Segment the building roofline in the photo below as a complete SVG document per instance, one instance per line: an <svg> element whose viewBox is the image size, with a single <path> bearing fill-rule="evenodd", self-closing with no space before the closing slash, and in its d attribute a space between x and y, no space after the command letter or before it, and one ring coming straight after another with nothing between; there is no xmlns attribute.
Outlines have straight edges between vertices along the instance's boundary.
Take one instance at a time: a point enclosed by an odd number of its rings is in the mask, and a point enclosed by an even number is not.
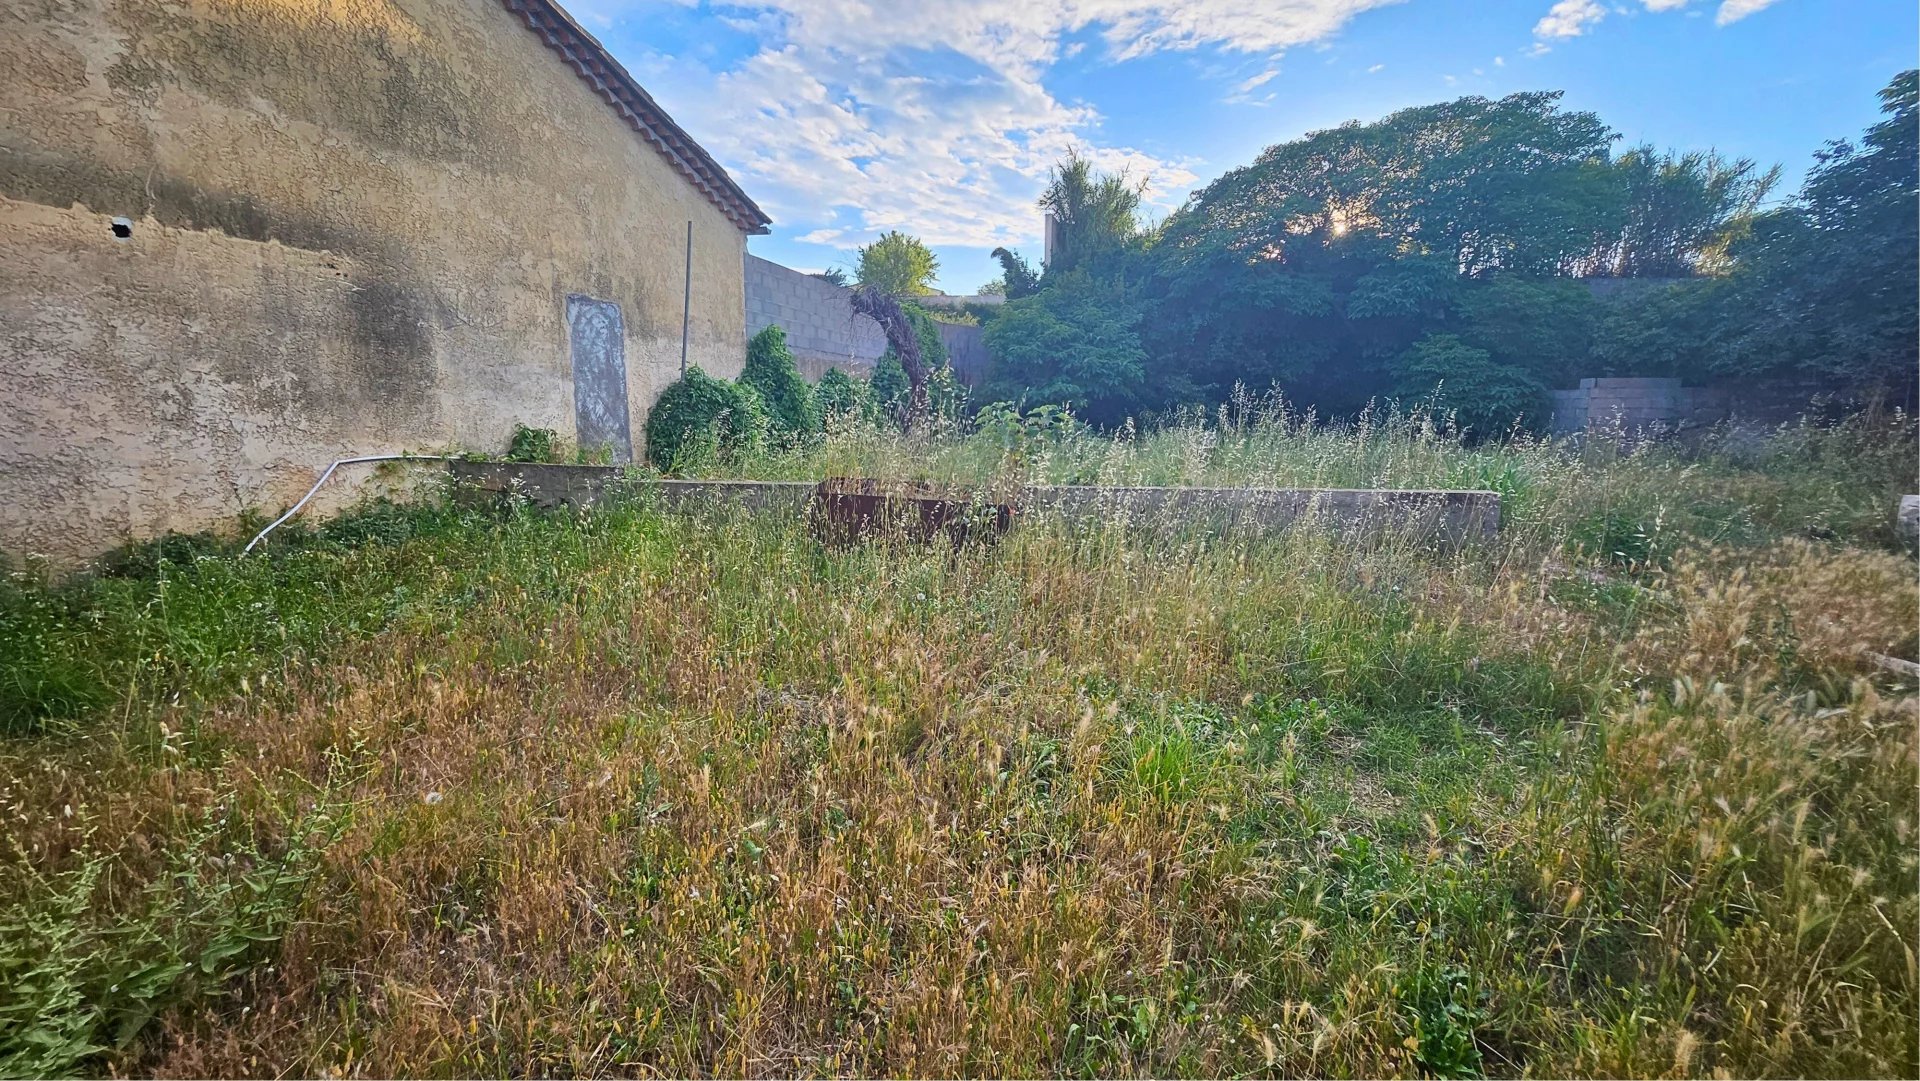
<svg viewBox="0 0 1920 1081"><path fill-rule="evenodd" d="M678 126L598 40L586 31L554 0L500 0L506 9L517 15L625 121L660 153L745 234L766 234L771 220L728 175L723 167Z"/></svg>

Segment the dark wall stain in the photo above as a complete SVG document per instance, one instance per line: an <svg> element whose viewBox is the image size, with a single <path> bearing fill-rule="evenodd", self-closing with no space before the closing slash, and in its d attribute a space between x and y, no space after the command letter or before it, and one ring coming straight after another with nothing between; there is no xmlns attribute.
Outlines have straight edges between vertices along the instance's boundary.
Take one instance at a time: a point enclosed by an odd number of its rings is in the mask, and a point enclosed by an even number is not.
<svg viewBox="0 0 1920 1081"><path fill-rule="evenodd" d="M392 246L357 230L348 229L300 211L271 207L254 195L217 191L159 171L145 172L123 169L53 151L0 148L0 196L62 208L79 203L98 213L146 218L174 228L218 231L234 237L263 242L271 240L306 250L344 252L386 262Z"/></svg>
<svg viewBox="0 0 1920 1081"><path fill-rule="evenodd" d="M109 82L144 95L164 81L246 111L263 98L285 114L352 133L374 145L433 160L484 167L519 140L500 107L501 88L474 84L434 49L439 44L429 36L417 42L397 41L379 26L345 22L316 28L281 16L272 5L258 4L224 13L199 5L157 0L116 0L110 18L126 34L127 50L108 73ZM388 15L404 18L399 5L386 5Z"/></svg>
<svg viewBox="0 0 1920 1081"><path fill-rule="evenodd" d="M335 303L319 302L304 282L271 277L263 283L263 321L275 329L259 343L269 367L292 374L293 381L252 404L260 410L290 409L296 416L350 418L399 433L417 430L421 420L436 416L440 408L440 384L434 331L429 322L438 303L429 288L377 275L360 275L334 295ZM223 365L223 376L237 387L251 384L250 373ZM231 362L244 368L251 359L237 356Z"/></svg>

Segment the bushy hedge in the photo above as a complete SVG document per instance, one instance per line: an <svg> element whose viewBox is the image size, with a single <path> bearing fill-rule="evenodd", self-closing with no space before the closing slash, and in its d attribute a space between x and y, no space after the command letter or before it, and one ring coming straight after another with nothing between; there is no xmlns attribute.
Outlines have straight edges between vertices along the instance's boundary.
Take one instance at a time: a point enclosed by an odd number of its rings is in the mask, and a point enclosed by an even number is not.
<svg viewBox="0 0 1920 1081"><path fill-rule="evenodd" d="M829 424L838 419L860 415L866 406L868 385L865 381L856 381L838 368L828 369L813 390L815 407L824 424Z"/></svg>
<svg viewBox="0 0 1920 1081"><path fill-rule="evenodd" d="M774 325L767 327L753 337L748 346L747 358L740 382L755 389L763 400L772 432L783 437L811 433L821 429L820 415L812 389L798 372L783 329Z"/></svg>
<svg viewBox="0 0 1920 1081"><path fill-rule="evenodd" d="M679 468L706 454L725 454L757 447L765 440L769 425L766 409L759 393L752 386L716 379L695 366L663 392L646 421L646 447L649 460L664 471Z"/></svg>

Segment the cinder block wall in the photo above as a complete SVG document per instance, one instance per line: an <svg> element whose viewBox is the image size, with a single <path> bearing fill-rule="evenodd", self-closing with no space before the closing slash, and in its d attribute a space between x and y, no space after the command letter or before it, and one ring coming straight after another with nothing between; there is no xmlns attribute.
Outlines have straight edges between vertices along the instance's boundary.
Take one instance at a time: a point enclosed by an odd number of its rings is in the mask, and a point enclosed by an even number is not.
<svg viewBox="0 0 1920 1081"><path fill-rule="evenodd" d="M1752 385L1683 386L1678 379L1641 377L1602 377L1582 379L1576 389L1552 391L1554 408L1552 432L1559 436L1594 430L1621 430L1630 434L1646 434L1715 423L1736 415L1749 422L1781 423L1819 409L1822 387L1788 382L1764 382Z"/></svg>
<svg viewBox="0 0 1920 1081"><path fill-rule="evenodd" d="M861 375L869 371L886 349L885 337L877 322L852 312L849 289L749 254L745 258L746 331L750 337L770 325L782 326L801 373L814 380L833 366Z"/></svg>
<svg viewBox="0 0 1920 1081"><path fill-rule="evenodd" d="M1554 411L1552 430L1557 436L1597 429L1617 429L1637 433L1671 429L1692 424L1711 423L1727 416L1733 401L1728 387L1684 387L1678 379L1635 377L1602 377L1582 379L1577 389L1553 391Z"/></svg>

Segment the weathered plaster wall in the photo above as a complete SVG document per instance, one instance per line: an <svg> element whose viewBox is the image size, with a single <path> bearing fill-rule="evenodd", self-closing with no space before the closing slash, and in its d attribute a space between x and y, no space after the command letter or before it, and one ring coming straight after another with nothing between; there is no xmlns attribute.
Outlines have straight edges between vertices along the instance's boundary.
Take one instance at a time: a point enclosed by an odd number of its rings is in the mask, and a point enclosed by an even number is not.
<svg viewBox="0 0 1920 1081"><path fill-rule="evenodd" d="M572 433L574 416L565 301L574 292L620 304L635 444L649 405L679 370L685 223L694 222L691 361L718 375L737 375L744 354L743 235L496 0L17 0L0 11L0 238L0 551L73 560L129 538L217 523L248 507L273 508L297 498L331 459L347 455L445 447L502 449L515 421ZM113 236L114 216L132 220L131 237Z"/></svg>

